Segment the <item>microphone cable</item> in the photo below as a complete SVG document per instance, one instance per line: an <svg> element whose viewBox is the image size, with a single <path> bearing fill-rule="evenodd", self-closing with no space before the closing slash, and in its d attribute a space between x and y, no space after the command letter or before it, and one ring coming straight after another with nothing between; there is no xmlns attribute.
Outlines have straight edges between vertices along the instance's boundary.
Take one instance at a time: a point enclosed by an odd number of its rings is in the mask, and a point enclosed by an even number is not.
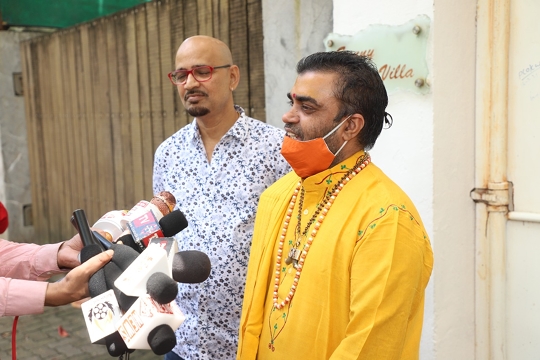
<svg viewBox="0 0 540 360"><path fill-rule="evenodd" d="M12 329L12 360L16 360L16 330L19 317L20 316L15 316L14 319Z"/></svg>

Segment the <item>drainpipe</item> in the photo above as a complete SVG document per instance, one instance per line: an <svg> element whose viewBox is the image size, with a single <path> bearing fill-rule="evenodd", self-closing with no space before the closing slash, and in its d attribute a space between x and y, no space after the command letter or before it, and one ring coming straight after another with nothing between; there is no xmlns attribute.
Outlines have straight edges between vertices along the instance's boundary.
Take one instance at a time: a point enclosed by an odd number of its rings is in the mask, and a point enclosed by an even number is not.
<svg viewBox="0 0 540 360"><path fill-rule="evenodd" d="M512 186L507 180L508 77L509 32L510 28L510 0L478 0L477 52L476 119L476 188L471 191L471 197L476 203L476 266L475 329L476 359L506 360L506 227L507 215L511 207L511 196Z"/></svg>

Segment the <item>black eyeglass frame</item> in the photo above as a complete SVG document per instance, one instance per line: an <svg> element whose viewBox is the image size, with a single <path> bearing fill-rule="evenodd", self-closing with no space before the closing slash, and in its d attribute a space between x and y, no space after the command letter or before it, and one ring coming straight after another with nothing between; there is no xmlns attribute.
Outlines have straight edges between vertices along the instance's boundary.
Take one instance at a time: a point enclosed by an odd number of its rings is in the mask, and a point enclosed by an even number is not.
<svg viewBox="0 0 540 360"><path fill-rule="evenodd" d="M226 68L233 66L231 64L227 64L225 65L213 67L208 65L200 66L195 67L189 70L185 69L180 69L173 71L168 74L168 76L173 85L182 85L186 83L189 76L191 74L197 82L204 82L209 81L212 77L213 73L215 69ZM202 68L208 68L210 71L210 76L208 79L200 80L197 78L194 72ZM180 72L184 72L186 75L185 80L182 82L176 82L172 79L174 75Z"/></svg>

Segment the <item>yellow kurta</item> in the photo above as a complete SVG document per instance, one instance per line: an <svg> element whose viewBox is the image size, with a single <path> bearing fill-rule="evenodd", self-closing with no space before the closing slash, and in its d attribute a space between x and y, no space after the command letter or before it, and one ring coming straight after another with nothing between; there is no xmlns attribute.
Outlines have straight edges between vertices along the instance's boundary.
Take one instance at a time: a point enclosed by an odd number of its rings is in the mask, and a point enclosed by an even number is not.
<svg viewBox="0 0 540 360"><path fill-rule="evenodd" d="M238 359L356 359L418 359L424 307L424 293L433 267L433 256L428 237L416 209L407 195L374 164L370 164L345 186L336 199L320 228L307 255L295 294L289 305L280 310L273 309L273 296L277 249L286 211L299 180L294 171L279 180L262 194L258 208L240 325ZM302 232L324 195L357 161L361 151L340 164L304 180L305 195L302 210L301 226ZM281 280L278 293L280 302L288 295L296 270L282 261ZM285 259L294 239L299 202L297 200L283 250Z"/></svg>

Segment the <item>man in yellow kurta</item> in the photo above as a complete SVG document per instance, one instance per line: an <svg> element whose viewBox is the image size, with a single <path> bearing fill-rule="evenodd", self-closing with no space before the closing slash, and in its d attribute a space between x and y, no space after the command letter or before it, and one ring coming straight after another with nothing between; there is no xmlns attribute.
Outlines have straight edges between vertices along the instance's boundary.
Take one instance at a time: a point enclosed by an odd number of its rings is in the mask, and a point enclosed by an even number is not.
<svg viewBox="0 0 540 360"><path fill-rule="evenodd" d="M291 109L283 117L287 134L281 151L294 170L262 193L258 208L240 325L238 359L374 359L418 359L424 308L424 293L433 267L433 256L428 237L416 208L406 194L374 164L366 151L373 146L385 122L390 125L389 115L385 111L388 101L386 91L374 64L366 58L347 51L317 53L302 59L297 66L298 77L290 93Z"/></svg>

